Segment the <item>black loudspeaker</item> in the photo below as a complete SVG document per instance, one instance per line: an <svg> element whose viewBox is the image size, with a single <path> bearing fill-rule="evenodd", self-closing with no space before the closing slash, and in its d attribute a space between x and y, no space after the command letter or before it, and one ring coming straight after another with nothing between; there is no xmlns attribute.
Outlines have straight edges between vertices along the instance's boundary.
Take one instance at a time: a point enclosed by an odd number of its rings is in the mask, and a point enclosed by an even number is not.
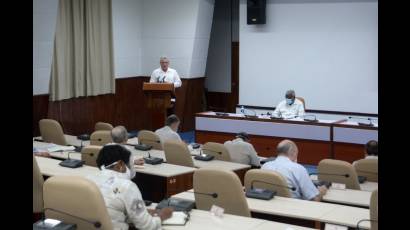
<svg viewBox="0 0 410 230"><path fill-rule="evenodd" d="M247 24L266 24L266 0L247 0Z"/></svg>

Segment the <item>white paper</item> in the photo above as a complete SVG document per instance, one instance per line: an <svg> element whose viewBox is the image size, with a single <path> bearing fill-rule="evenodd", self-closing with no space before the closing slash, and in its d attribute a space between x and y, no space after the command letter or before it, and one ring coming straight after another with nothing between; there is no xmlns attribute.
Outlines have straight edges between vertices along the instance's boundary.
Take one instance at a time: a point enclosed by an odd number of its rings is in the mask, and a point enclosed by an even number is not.
<svg viewBox="0 0 410 230"><path fill-rule="evenodd" d="M345 184L337 183L332 182L331 188L335 189L344 190L346 189L346 185Z"/></svg>
<svg viewBox="0 0 410 230"><path fill-rule="evenodd" d="M173 212L172 215L172 217L162 222L163 225L181 225L185 224L186 220L187 220L188 216L186 213L182 212Z"/></svg>

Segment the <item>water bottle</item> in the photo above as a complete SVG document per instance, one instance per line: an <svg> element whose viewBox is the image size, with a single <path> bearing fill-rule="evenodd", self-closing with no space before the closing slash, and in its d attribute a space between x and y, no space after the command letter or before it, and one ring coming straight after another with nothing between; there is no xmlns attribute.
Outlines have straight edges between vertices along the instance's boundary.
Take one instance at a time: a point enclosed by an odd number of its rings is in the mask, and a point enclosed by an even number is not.
<svg viewBox="0 0 410 230"><path fill-rule="evenodd" d="M244 114L245 113L245 109L244 106L241 106L240 110L241 114Z"/></svg>

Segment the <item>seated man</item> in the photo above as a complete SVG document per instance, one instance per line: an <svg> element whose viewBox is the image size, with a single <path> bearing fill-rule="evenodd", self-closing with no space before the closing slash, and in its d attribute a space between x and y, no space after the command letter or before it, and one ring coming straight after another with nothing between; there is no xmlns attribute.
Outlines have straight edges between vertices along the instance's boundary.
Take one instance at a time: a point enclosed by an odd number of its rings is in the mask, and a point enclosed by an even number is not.
<svg viewBox="0 0 410 230"><path fill-rule="evenodd" d="M309 175L305 167L297 163L298 149L295 143L289 140L283 140L278 144L277 149L277 156L276 160L265 163L262 167L262 169L267 170L272 170L277 172L281 174L286 180L288 185L292 187L296 188L296 190L291 192L293 198L308 200L320 201L327 191L327 187L323 186L316 188L309 176Z"/></svg>
<svg viewBox="0 0 410 230"><path fill-rule="evenodd" d="M305 112L303 103L299 100L295 98L295 91L293 90L288 90L285 95L285 100L281 101L276 107L273 113L273 116L280 117L282 117L286 119L304 116Z"/></svg>
<svg viewBox="0 0 410 230"><path fill-rule="evenodd" d="M374 140L370 140L372 141L367 142L365 146L365 158L363 159L378 159L378 142ZM354 165L356 164L356 160L353 164Z"/></svg>
<svg viewBox="0 0 410 230"><path fill-rule="evenodd" d="M228 150L232 161L237 163L246 164L254 166L260 166L260 162L256 152L252 144L249 143L249 138L248 134L244 132L241 132L236 135L236 139L235 139L231 141L226 141L224 144L225 146Z"/></svg>
<svg viewBox="0 0 410 230"><path fill-rule="evenodd" d="M147 210L140 191L137 185L131 181L130 169L130 152L122 146L118 145L106 145L101 150L96 161L98 166L101 170L101 173L87 176L87 178L95 183L100 190L111 218L114 229L129 229L128 223L132 223L137 229L161 229L161 221L162 221L171 217L173 210L170 208L165 208L159 211L151 210Z"/></svg>
<svg viewBox="0 0 410 230"><path fill-rule="evenodd" d="M182 141L178 133L177 132L180 122L179 118L175 115L174 114L169 116L168 116L165 123L165 126L161 128L156 130L155 132L159 137L161 141L162 145L166 140L177 140Z"/></svg>
<svg viewBox="0 0 410 230"><path fill-rule="evenodd" d="M125 127L123 126L115 126L111 131L111 135L113 142L112 144L117 144L121 145L130 151L131 151L130 147L126 145L126 144L128 140L128 133ZM143 158L138 158L136 157L132 162L137 165L143 165L144 163L144 162Z"/></svg>
<svg viewBox="0 0 410 230"><path fill-rule="evenodd" d="M50 157L50 156L49 152L42 150L36 149L38 148L33 147L33 153L35 156L46 157Z"/></svg>

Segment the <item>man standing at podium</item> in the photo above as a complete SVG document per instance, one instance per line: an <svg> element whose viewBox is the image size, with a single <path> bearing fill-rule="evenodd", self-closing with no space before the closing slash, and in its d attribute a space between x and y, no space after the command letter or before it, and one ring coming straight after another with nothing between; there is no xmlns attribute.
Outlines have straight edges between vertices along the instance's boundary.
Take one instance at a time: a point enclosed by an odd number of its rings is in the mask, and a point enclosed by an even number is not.
<svg viewBox="0 0 410 230"><path fill-rule="evenodd" d="M161 57L160 60L160 68L154 70L151 75L150 82L153 83L173 83L175 88L181 87L182 83L180 78L176 70L171 68L169 68L169 61L167 57Z"/></svg>

